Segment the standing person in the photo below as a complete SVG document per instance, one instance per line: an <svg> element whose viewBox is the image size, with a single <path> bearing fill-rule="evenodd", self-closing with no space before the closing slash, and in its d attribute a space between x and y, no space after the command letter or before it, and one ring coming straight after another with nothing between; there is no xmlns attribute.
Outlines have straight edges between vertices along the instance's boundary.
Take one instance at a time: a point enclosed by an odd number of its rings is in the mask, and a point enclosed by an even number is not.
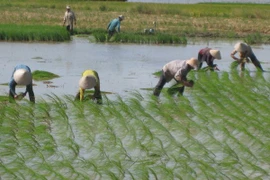
<svg viewBox="0 0 270 180"><path fill-rule="evenodd" d="M253 64L254 64L256 68L258 68L262 71L264 71L259 61L253 52L251 47L248 44L240 42L235 44L234 49L231 54L231 57L239 63L241 67L241 70L244 70L245 68L245 63L250 61L251 60ZM235 57L235 55L238 51L239 53L239 58Z"/></svg>
<svg viewBox="0 0 270 180"><path fill-rule="evenodd" d="M121 21L125 20L124 19L124 16L123 15L119 15L119 17L114 19L111 21L110 22L107 27L108 33L108 39L110 39L113 35L115 32L120 33L120 29Z"/></svg>
<svg viewBox="0 0 270 180"><path fill-rule="evenodd" d="M220 60L221 58L221 54L219 50L217 50L206 47L206 48L201 49L198 54L198 61L200 62L199 67L200 70L204 61L207 63L208 67L210 67L210 70L220 70L218 69L216 64L213 64L215 59Z"/></svg>
<svg viewBox="0 0 270 180"><path fill-rule="evenodd" d="M66 11L64 15L63 26L66 24L66 28L71 34L73 31L74 25L76 25L76 17L74 12L72 11L71 10L70 6L67 6L66 9Z"/></svg>
<svg viewBox="0 0 270 180"><path fill-rule="evenodd" d="M83 72L82 76L79 81L79 91L76 96L75 99L78 100L83 101L84 97L84 94L86 89L90 89L94 88L95 90L94 94L92 99L97 101L97 103L101 104L102 98L100 88L100 82L98 74L95 70L87 70Z"/></svg>
<svg viewBox="0 0 270 180"><path fill-rule="evenodd" d="M21 64L15 67L13 72L12 75L11 79L9 83L9 89L10 87L9 93L9 97L12 102L15 99L17 99L25 97L28 92L29 94L29 100L34 103L35 103L35 96L33 90L32 78L32 74L30 69L28 66ZM25 85L26 87L26 91L23 93L19 95L17 95L15 90L16 86L17 85Z"/></svg>
<svg viewBox="0 0 270 180"><path fill-rule="evenodd" d="M192 58L188 60L175 60L168 63L162 68L162 75L161 75L157 85L156 86L153 93L155 96L159 96L160 93L162 89L165 84L173 79L175 79L178 83L182 83L184 85L183 86L179 88L179 93L182 94L183 94L185 86L189 87L193 87L194 83L193 80L187 80L186 75L193 69L197 70L199 65L199 61L197 59L193 58Z"/></svg>

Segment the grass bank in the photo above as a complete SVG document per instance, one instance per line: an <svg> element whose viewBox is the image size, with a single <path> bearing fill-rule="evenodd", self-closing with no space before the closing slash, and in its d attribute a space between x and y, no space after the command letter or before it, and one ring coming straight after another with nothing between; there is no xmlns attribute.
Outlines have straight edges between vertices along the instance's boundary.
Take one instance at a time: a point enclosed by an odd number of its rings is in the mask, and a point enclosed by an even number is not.
<svg viewBox="0 0 270 180"><path fill-rule="evenodd" d="M195 4L162 4L140 3L117 2L85 1L78 1L50 0L46 1L36 0L26 0L22 1L16 0L12 1L4 0L0 0L0 11L3 15L1 19L1 24L31 25L60 26L61 27L66 5L70 5L72 9L76 14L77 18L77 24L75 29L78 34L90 34L99 28L105 30L109 21L121 14L125 15L125 19L122 23L122 32L134 34L142 33L144 29L153 28L160 34L165 34L174 35L178 37L195 37L218 38L240 38L252 43L270 43L270 23L268 19L270 19L269 4L257 4L217 3ZM156 21L156 27L152 24Z"/></svg>
<svg viewBox="0 0 270 180"><path fill-rule="evenodd" d="M68 32L66 30L59 26L38 25L26 25L6 24L0 24L0 40L9 41L61 41L70 40L70 36Z"/></svg>

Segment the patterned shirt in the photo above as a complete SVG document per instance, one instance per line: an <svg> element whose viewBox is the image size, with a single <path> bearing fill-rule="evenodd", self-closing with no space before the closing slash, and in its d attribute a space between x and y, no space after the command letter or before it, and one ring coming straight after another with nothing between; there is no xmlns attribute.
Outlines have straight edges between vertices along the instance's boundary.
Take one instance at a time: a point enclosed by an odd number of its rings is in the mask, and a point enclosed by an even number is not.
<svg viewBox="0 0 270 180"><path fill-rule="evenodd" d="M164 66L162 70L163 70L164 74L165 74L166 82L168 82L174 78L175 79L178 81L182 79L186 79L186 77L188 73L190 70L190 68L188 68L187 60L175 60L168 63Z"/></svg>

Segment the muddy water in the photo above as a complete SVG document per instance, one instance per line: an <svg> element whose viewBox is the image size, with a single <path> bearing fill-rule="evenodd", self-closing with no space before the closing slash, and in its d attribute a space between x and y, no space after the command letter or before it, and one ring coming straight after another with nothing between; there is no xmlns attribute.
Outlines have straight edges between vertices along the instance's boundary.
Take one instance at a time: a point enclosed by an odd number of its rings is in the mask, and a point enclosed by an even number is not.
<svg viewBox="0 0 270 180"><path fill-rule="evenodd" d="M155 45L121 44L102 44L92 43L86 38L82 38L74 37L72 41L61 43L32 43L0 42L0 83L8 83L12 72L15 65L22 63L27 65L33 70L42 70L52 72L61 76L59 78L53 79L51 84L45 84L42 82L33 81L37 85L33 88L37 98L46 98L45 94L49 94L53 93L59 96L66 95L75 95L78 90L78 82L82 72L87 69L95 69L99 74L101 81L101 90L116 93L123 97L127 96L133 91L146 92L140 88L151 88L155 86L158 80L151 74L160 70L164 64L172 60L179 59L188 59L191 57L196 57L199 49L207 46L220 49L222 56L222 60L215 62L221 71L230 71L230 64L232 61L230 54L236 41L195 41L189 40L188 45ZM270 71L270 61L268 57L270 54L270 46L263 45L261 46L253 46L254 51L260 61L267 62L263 66L265 70ZM0 85L0 95L7 95L8 91L8 86ZM248 64L247 69L252 72L257 72L252 64ZM263 74L269 78L269 72ZM24 91L24 89L19 89L18 92ZM107 95L112 97L113 95Z"/></svg>

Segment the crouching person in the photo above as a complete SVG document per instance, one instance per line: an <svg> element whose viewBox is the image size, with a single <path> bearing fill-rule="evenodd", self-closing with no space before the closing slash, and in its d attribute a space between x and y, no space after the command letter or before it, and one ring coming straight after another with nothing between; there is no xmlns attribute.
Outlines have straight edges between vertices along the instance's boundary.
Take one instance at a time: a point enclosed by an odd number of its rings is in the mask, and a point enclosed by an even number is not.
<svg viewBox="0 0 270 180"><path fill-rule="evenodd" d="M241 70L245 70L245 63L247 63L251 60L255 67L260 70L263 71L264 71L260 63L260 62L255 55L252 49L248 44L240 42L235 44L234 49L231 53L231 57L239 63L240 65ZM234 55L237 54L239 51L239 58L238 58Z"/></svg>
<svg viewBox="0 0 270 180"><path fill-rule="evenodd" d="M182 94L183 94L185 86L189 87L193 87L194 83L193 80L187 80L186 75L193 69L197 70L199 65L199 61L197 59L193 58L192 58L188 60L175 60L168 63L163 67L162 71L162 75L161 75L157 85L156 86L153 93L155 96L159 96L160 93L162 89L165 84L173 79L175 79L177 82L182 84L183 86L179 88L179 93Z"/></svg>
<svg viewBox="0 0 270 180"><path fill-rule="evenodd" d="M11 79L9 83L9 98L11 102L15 100L15 99L19 99L25 97L28 92L29 96L29 100L34 103L35 103L35 96L33 90L32 78L32 74L30 69L28 66L21 64L22 65L17 65L14 69ZM17 85L21 85L26 86L26 89L24 93L18 95L17 93L16 95L16 91L15 89Z"/></svg>
<svg viewBox="0 0 270 180"><path fill-rule="evenodd" d="M200 62L199 67L200 70L203 64L203 62L206 62L211 71L218 70L217 65L213 63L215 59L220 60L221 58L221 54L219 50L217 50L206 47L206 48L201 49L198 54L198 61Z"/></svg>
<svg viewBox="0 0 270 180"><path fill-rule="evenodd" d="M99 77L97 72L93 70L87 70L83 72L82 76L79 81L79 91L74 99L77 100L83 101L85 97L85 91L86 89L90 89L94 88L94 95L92 96L92 100L96 101L99 104L103 103L102 102L102 98L100 88L100 82Z"/></svg>

